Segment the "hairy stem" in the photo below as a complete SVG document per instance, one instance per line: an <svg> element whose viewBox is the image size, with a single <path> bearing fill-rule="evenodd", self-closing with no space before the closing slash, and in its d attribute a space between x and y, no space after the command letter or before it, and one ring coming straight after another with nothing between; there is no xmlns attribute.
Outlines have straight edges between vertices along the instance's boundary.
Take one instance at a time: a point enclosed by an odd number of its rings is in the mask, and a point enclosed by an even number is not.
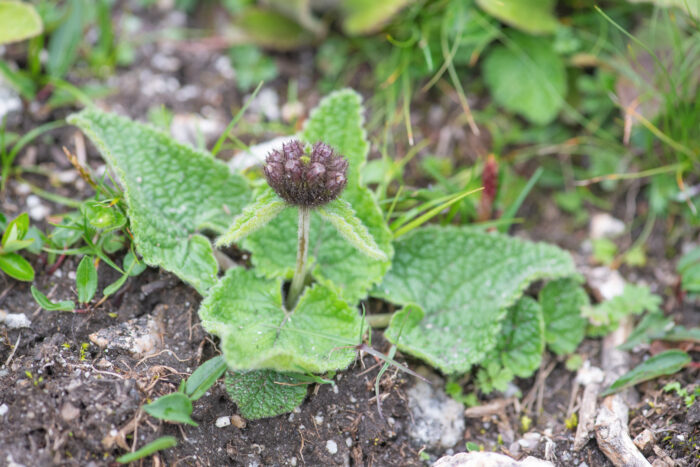
<svg viewBox="0 0 700 467"><path fill-rule="evenodd" d="M305 284L308 252L308 248L310 224L310 207L299 206L298 236L298 246L296 268L295 273L289 291L286 302L286 308L291 311L296 304Z"/></svg>

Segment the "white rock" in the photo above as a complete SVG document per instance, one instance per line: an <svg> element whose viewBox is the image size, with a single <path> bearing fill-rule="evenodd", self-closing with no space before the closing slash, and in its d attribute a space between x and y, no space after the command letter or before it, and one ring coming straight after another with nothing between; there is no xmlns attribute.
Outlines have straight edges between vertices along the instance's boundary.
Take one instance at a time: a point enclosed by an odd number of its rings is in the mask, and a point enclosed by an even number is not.
<svg viewBox="0 0 700 467"><path fill-rule="evenodd" d="M276 137L269 141L252 146L249 147L248 151L238 152L228 163L230 169L233 171L241 171L262 164L267 156L272 150L281 148L283 144L290 141L295 138L292 136Z"/></svg>
<svg viewBox="0 0 700 467"><path fill-rule="evenodd" d="M7 405L7 404L2 403L4 404L0 405L0 416L3 416L8 412L9 408Z"/></svg>
<svg viewBox="0 0 700 467"><path fill-rule="evenodd" d="M26 199L27 208L29 217L34 220L38 221L42 220L50 213L50 209L46 206L42 204L40 198L35 195L29 195Z"/></svg>
<svg viewBox="0 0 700 467"><path fill-rule="evenodd" d="M433 446L451 447L461 440L465 425L463 414L464 406L447 396L444 391L436 386L432 386L425 382L421 381L407 391L413 422L409 429L409 435L420 442Z"/></svg>
<svg viewBox="0 0 700 467"><path fill-rule="evenodd" d="M613 270L607 267L603 266L601 267L593 268L586 274L589 285L598 292L603 299L608 300L614 297L622 294L625 285L625 281L617 270Z"/></svg>
<svg viewBox="0 0 700 467"><path fill-rule="evenodd" d="M524 449L532 450L536 448L541 438L541 434L534 432L525 433L521 439L517 441Z"/></svg>
<svg viewBox="0 0 700 467"><path fill-rule="evenodd" d="M156 320L145 316L140 318L134 319L106 328L100 330L90 335L89 340L100 347L110 349L117 348L128 351L135 356L149 355L157 352L161 345L161 337L163 330Z"/></svg>
<svg viewBox="0 0 700 467"><path fill-rule="evenodd" d="M8 313L3 310L0 310L0 323L4 323L7 327L12 329L21 328L29 328L31 325L31 321L27 318L25 314L21 313Z"/></svg>
<svg viewBox="0 0 700 467"><path fill-rule="evenodd" d="M0 75L0 122L7 116L13 113L19 113L22 109L22 101L17 92L11 87L5 84L5 80Z"/></svg>
<svg viewBox="0 0 700 467"><path fill-rule="evenodd" d="M517 461L512 458L505 455L491 452L470 452L466 453L459 453L455 455L442 457L436 461L433 467L552 467L555 465L550 462L542 460L529 456L521 461Z"/></svg>
<svg viewBox="0 0 700 467"><path fill-rule="evenodd" d="M617 219L606 213L599 213L592 216L589 228L589 234L591 239L609 238L613 238L621 234L625 231L625 224L621 220Z"/></svg>
<svg viewBox="0 0 700 467"><path fill-rule="evenodd" d="M337 443L333 440L328 440L326 443L326 448L331 455L335 454L338 452L338 448Z"/></svg>
<svg viewBox="0 0 700 467"><path fill-rule="evenodd" d="M226 427L231 425L231 420L229 416L223 416L216 419L215 425L219 428L221 428Z"/></svg>
<svg viewBox="0 0 700 467"><path fill-rule="evenodd" d="M590 361L586 360L578 371L577 373L576 380L578 383L585 386L594 383L598 384L603 382L604 376L604 372L599 368L591 365Z"/></svg>
<svg viewBox="0 0 700 467"><path fill-rule="evenodd" d="M268 121L278 121L281 115L281 111L279 103L279 97L276 91L272 88L268 87L261 89L257 96L250 104L251 111L255 113L262 113Z"/></svg>
<svg viewBox="0 0 700 467"><path fill-rule="evenodd" d="M200 137L207 141L213 139L223 132L225 127L223 122L215 118L206 118L196 114L177 114L173 116L170 129L173 138L180 142L189 144L196 146Z"/></svg>
<svg viewBox="0 0 700 467"><path fill-rule="evenodd" d="M353 442L352 438L348 437L347 437L345 441L347 447L352 447Z"/></svg>

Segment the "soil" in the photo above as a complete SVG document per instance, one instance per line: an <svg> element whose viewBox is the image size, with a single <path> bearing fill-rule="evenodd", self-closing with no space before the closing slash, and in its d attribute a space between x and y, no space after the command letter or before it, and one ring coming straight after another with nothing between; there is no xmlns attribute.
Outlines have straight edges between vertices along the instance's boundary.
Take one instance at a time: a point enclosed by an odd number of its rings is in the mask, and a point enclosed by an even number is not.
<svg viewBox="0 0 700 467"><path fill-rule="evenodd" d="M201 363L217 354L217 341L202 330L196 313L201 297L169 273L151 269L129 281L122 290L99 307L79 313L51 312L40 309L31 297L29 284L0 279L0 307L9 313L25 313L32 327L19 329L0 328L0 465L48 466L53 465L99 466L116 464L115 458L163 435L175 435L179 444L144 461L141 465L376 465L425 465L443 455L466 451L466 441L520 458L530 454L566 466L604 466L611 465L592 440L579 453L572 450L574 432L566 427L566 420L576 409L582 393L572 394L575 374L565 368L564 361L548 354L542 367L550 372L543 380L532 378L515 382L523 397L519 403L508 405L505 414L466 419L464 438L449 448L422 444L410 438L413 421L406 392L416 379L393 369L380 379L382 415L377 408L374 386L381 362L365 354L349 369L336 375L333 384L311 385L305 402L291 414L255 421L242 420L220 381L194 405L193 417L200 427L161 422L143 413L141 405L172 391ZM115 93L100 101L101 105L143 120L149 108L163 104L180 116L202 114L217 122L210 134L216 137L227 123L228 109L240 107L245 96L233 89L225 57L220 51L192 49L172 42L158 41L141 45L135 65L118 71L108 80ZM697 369L687 369L671 378L662 378L638 386L639 402L631 408L629 431L633 437L648 427L661 433L649 455L650 461L673 459L671 465L692 466L700 463L698 402L689 410L679 396L660 390L667 381L679 381L682 386L699 383ZM700 316L698 303L681 303L673 293L674 267L665 257L663 232L655 233L649 243L652 263L630 276L644 279L666 297L666 308L678 323L697 326ZM551 216L553 204L543 195L526 208L534 228L521 228L518 234L538 240L551 241L571 250L580 263L587 263L582 248L587 231L573 227L564 215ZM160 329L155 353L145 358L117 348L102 349L90 341L91 333L139 318L150 319ZM75 148L77 130L65 127L24 151L18 163L38 167L46 174L73 170L59 149L64 145ZM276 56L283 75L269 85L283 100L289 78L298 79L300 99L307 112L318 100L309 51ZM46 254L30 258L37 271L36 286L56 300L74 298L74 274L78 258L68 256L58 269L46 264ZM488 138L473 140L464 129L448 123L460 111L459 104L442 99L445 109L440 119L415 117L426 125L417 125L417 137L438 141L441 129L450 127L454 137L445 147L455 153L454 142L467 138L477 156L488 147ZM40 174L24 174L29 182L64 196L83 199L93 194L82 182L61 183ZM181 14L151 9L143 15L145 31L190 24ZM16 180L11 182L1 210L10 218L27 210L27 193ZM67 109L45 113L29 107L12 131L26 131L41 122L65 116ZM600 341L587 339L577 352L596 365L600 363ZM398 355L397 360L427 375L439 389L445 380L417 361ZM85 163L98 173L104 164L94 148L88 144ZM118 278L115 272L101 263L99 290ZM540 436L529 448L513 448L525 430ZM374 333L372 346L385 353L390 349L380 333ZM65 212L67 208L42 200L53 215ZM232 425L220 428L214 423L221 417L231 417ZM251 125L259 124L259 111L246 117ZM533 420L529 430L522 429L524 414ZM382 309L382 303L371 302L368 310ZM69 76L72 82L85 84L81 76ZM47 219L34 223L46 230ZM469 381L464 381L465 392L473 389ZM484 403L500 396L481 397ZM114 256L119 263L123 252Z"/></svg>

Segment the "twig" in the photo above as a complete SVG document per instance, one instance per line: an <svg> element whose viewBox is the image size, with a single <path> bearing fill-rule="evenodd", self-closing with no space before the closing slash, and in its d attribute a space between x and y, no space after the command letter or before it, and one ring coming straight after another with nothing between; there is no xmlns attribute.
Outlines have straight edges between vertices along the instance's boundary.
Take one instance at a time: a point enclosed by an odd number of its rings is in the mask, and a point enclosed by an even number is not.
<svg viewBox="0 0 700 467"><path fill-rule="evenodd" d="M14 345L10 354L4 365L6 367L8 367L13 357L20 342L21 334L21 332L20 332L16 341L15 345Z"/></svg>

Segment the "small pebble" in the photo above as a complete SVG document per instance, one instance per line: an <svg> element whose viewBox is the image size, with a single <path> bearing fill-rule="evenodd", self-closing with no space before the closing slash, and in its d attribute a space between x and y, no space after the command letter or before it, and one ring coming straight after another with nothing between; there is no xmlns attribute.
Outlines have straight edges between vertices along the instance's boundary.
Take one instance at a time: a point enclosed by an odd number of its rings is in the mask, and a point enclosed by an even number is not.
<svg viewBox="0 0 700 467"><path fill-rule="evenodd" d="M9 408L6 404L2 404L1 406L0 404L0 416L3 416L8 412Z"/></svg>
<svg viewBox="0 0 700 467"><path fill-rule="evenodd" d="M231 418L231 423L237 428L242 429L246 427L246 421L241 416L237 415L233 415L229 418Z"/></svg>
<svg viewBox="0 0 700 467"><path fill-rule="evenodd" d="M326 443L326 448L331 455L335 454L338 452L338 448L337 443L333 440L328 440Z"/></svg>
<svg viewBox="0 0 700 467"><path fill-rule="evenodd" d="M352 438L349 437L347 438L346 438L345 442L347 446L348 447L352 447L353 441L352 442Z"/></svg>
<svg viewBox="0 0 700 467"><path fill-rule="evenodd" d="M226 427L231 425L231 418L228 416L223 416L216 419L215 425L219 428L221 428Z"/></svg>

